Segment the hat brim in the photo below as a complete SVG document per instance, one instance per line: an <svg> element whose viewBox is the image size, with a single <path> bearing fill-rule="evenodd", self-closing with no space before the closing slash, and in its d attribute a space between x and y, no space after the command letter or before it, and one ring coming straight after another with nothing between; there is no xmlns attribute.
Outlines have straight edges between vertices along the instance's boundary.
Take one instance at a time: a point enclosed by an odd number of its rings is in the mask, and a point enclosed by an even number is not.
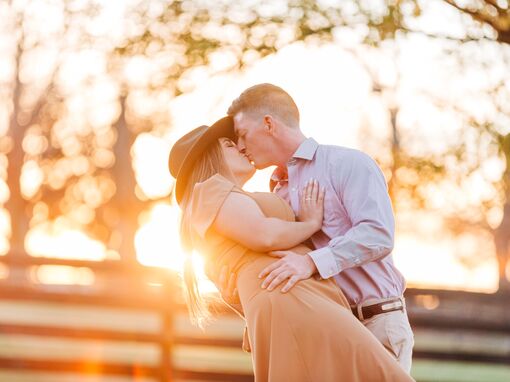
<svg viewBox="0 0 510 382"><path fill-rule="evenodd" d="M220 138L225 137L233 140L236 138L235 134L234 125L232 117L228 116L220 119L210 126L202 126L196 129L202 128L204 131L196 140L192 146L188 151L177 174L175 184L175 196L178 203L180 204L185 190L190 173L199 157L206 151L209 146Z"/></svg>

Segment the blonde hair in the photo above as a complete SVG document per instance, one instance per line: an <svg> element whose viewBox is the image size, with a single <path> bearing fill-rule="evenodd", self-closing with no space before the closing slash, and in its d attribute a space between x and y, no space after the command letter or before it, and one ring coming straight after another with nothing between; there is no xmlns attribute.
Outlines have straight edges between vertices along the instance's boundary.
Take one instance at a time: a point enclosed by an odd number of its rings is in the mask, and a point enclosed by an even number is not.
<svg viewBox="0 0 510 382"><path fill-rule="evenodd" d="M224 158L221 143L216 139L200 157L194 165L187 180L187 182L180 205L182 211L180 225L180 230L181 244L186 254L183 276L184 280L184 294L191 320L197 326L202 327L210 320L211 314L207 303L201 295L199 289L197 279L192 262L192 252L194 248L193 241L193 230L191 224L191 207L190 202L195 185L208 179L212 176L218 173L228 178L232 178L232 174Z"/></svg>
<svg viewBox="0 0 510 382"><path fill-rule="evenodd" d="M263 83L251 87L247 89L236 99L232 103L227 112L227 114L233 117L237 114L242 112L254 116L258 116L261 114L270 114L281 120L288 126L294 128L299 128L299 121L300 117L298 108L291 96L280 87L267 83Z"/></svg>

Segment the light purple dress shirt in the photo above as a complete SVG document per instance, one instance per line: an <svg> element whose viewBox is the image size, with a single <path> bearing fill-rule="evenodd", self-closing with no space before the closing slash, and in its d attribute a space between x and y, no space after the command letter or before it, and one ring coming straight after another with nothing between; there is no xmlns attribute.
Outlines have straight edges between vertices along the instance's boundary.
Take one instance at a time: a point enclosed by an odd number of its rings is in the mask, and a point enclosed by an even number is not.
<svg viewBox="0 0 510 382"><path fill-rule="evenodd" d="M323 279L333 277L346 296L350 304L354 305L367 300L401 296L405 289L405 281L402 275L395 267L391 254L393 248L395 224L391 202L387 190L387 184L380 168L372 158L360 151L332 145L320 145L310 137L302 143L287 164L288 180L281 176L285 171L281 169L275 170L271 179L275 192L290 203L296 215L299 209L299 194L307 181L311 178L317 179L320 186L326 188L324 218L322 230L313 235L311 240L316 250L309 253Z"/></svg>

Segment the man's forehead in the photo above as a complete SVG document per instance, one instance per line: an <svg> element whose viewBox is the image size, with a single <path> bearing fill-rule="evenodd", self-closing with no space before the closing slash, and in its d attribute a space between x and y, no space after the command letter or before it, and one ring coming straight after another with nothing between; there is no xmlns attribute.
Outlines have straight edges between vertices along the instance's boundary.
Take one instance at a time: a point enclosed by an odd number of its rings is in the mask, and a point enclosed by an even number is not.
<svg viewBox="0 0 510 382"><path fill-rule="evenodd" d="M239 129L244 130L248 129L251 125L257 121L257 119L254 115L249 113L245 111L241 111L239 112L233 116L234 125L234 129L239 130Z"/></svg>
<svg viewBox="0 0 510 382"><path fill-rule="evenodd" d="M240 131L246 130L245 129L245 128L241 122L242 114L240 113L236 115L235 115L233 119L234 121L234 131L236 135L239 135Z"/></svg>

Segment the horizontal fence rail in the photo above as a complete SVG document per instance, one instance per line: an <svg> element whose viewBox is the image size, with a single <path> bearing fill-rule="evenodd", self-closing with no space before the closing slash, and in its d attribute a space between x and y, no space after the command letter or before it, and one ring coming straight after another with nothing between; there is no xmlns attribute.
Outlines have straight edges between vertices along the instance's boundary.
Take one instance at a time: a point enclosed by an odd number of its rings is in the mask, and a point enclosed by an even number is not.
<svg viewBox="0 0 510 382"><path fill-rule="evenodd" d="M15 272L17 279L0 278L0 381L2 373L19 372L47 373L54 375L88 376L97 375L120 378L139 381L253 381L250 355L241 351L243 323L231 310L223 305L215 306L219 317L205 332L191 326L181 297L179 279L172 271L116 261L93 262L89 261L40 258L25 256L0 256L0 264ZM510 297L505 295L418 289L407 289L405 297L411 324L415 333L416 345L413 358L428 360L445 360L510 365ZM27 277L21 277L29 268L48 265L91 269L95 276L94 285L47 285L34 282Z"/></svg>

